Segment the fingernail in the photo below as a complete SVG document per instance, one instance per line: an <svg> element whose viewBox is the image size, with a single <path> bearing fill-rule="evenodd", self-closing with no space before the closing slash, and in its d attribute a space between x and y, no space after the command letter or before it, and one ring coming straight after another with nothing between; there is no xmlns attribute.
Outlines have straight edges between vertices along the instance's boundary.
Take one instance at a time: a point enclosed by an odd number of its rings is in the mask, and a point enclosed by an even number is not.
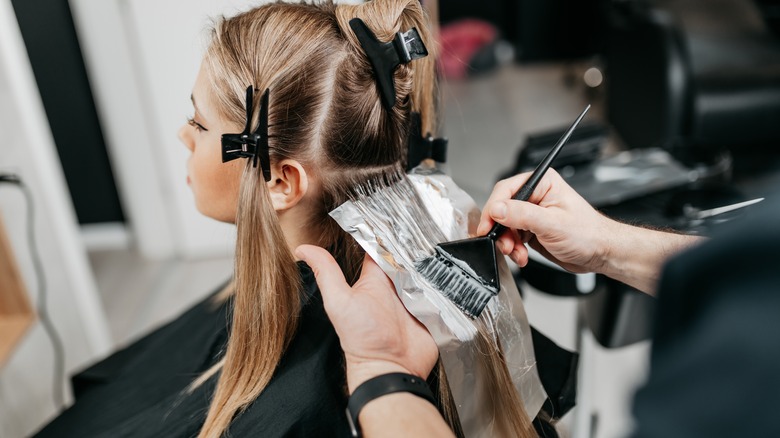
<svg viewBox="0 0 780 438"><path fill-rule="evenodd" d="M501 202L497 202L492 206L490 211L491 215L494 219L501 219L505 218L507 208L505 203Z"/></svg>

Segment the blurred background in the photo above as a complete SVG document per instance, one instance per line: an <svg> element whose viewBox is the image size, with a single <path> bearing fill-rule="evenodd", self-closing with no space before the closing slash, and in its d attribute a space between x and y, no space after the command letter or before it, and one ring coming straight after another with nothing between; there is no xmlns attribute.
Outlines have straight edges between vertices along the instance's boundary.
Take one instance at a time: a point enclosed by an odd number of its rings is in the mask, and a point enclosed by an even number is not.
<svg viewBox="0 0 780 438"><path fill-rule="evenodd" d="M189 97L213 16L230 15L259 2L242 0L0 0L0 276L0 437L25 437L53 417L70 396L66 376L153 329L212 292L231 276L234 229L198 214L185 181L187 152L175 135L192 111ZM628 221L707 235L726 222L739 219L740 210L711 216L712 209L771 195L780 185L780 0L448 0L424 3L439 24L442 113L438 136L449 139L445 169L481 206L497 179L531 168L588 102L594 107L555 165L577 190L604 213ZM624 436L631 428L630 399L646 373L653 300L622 284L593 275L571 275L535 259L517 276L532 325L563 347L580 354L571 372L577 387L577 406L564 416L559 427L563 436L605 438Z"/></svg>

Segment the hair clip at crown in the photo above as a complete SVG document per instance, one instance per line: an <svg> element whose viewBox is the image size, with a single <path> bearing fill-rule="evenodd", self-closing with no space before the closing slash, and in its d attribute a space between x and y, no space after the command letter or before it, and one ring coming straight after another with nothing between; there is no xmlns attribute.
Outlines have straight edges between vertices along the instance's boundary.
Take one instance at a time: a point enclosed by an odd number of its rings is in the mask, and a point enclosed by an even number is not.
<svg viewBox="0 0 780 438"><path fill-rule="evenodd" d="M239 134L223 134L221 138L222 152L222 163L228 162L238 158L251 158L256 169L259 160L264 178L266 182L270 181L270 159L268 141L268 113L269 89L266 89L261 99L261 104L259 122L257 129L250 133L253 111L253 103L254 87L250 85L246 91L246 124L243 132Z"/></svg>
<svg viewBox="0 0 780 438"><path fill-rule="evenodd" d="M361 19L355 18L350 20L349 24L367 55L374 71L381 95L383 103L387 109L391 109L395 104L396 97L393 73L398 66L427 56L428 52L415 27L406 32L397 32L391 42L383 43L378 40L375 35Z"/></svg>

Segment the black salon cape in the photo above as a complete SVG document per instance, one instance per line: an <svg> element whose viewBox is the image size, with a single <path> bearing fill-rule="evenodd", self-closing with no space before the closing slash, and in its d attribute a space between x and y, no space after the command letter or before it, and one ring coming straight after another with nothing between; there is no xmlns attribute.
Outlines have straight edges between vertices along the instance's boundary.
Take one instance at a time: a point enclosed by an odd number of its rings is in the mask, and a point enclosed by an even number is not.
<svg viewBox="0 0 780 438"><path fill-rule="evenodd" d="M655 333L648 382L637 394L634 407L637 426L635 437L647 438L780 437L780 203L776 202L752 210L754 218L671 261L666 268L659 286Z"/></svg>
<svg viewBox="0 0 780 438"><path fill-rule="evenodd" d="M195 437L203 424L217 380L216 375L189 395L185 390L193 380L212 365L222 356L228 336L229 303L216 307L211 299L206 299L172 322L89 368L73 378L76 403L36 434L40 437ZM231 423L228 434L232 437L311 437L350 436L345 416L346 396L343 361L338 339L325 313L313 274L306 264L298 263L304 286L304 303L297 333L268 386L254 402Z"/></svg>

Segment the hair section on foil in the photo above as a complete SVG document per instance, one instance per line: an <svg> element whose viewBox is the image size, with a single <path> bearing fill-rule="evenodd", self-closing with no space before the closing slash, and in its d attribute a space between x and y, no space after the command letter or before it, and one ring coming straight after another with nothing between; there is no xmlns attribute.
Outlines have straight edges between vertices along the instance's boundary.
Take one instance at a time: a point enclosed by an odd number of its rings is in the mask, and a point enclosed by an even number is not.
<svg viewBox="0 0 780 438"><path fill-rule="evenodd" d="M395 266L403 269L416 286L437 309L441 317L456 337L463 341L472 340L476 334L477 329L470 317L461 310L447 294L439 290L421 275L416 266L420 261L433 257L438 243L447 239L432 217L411 181L404 175L393 184L367 183L355 188L355 195L352 202L368 226L372 228L378 243L393 257Z"/></svg>

